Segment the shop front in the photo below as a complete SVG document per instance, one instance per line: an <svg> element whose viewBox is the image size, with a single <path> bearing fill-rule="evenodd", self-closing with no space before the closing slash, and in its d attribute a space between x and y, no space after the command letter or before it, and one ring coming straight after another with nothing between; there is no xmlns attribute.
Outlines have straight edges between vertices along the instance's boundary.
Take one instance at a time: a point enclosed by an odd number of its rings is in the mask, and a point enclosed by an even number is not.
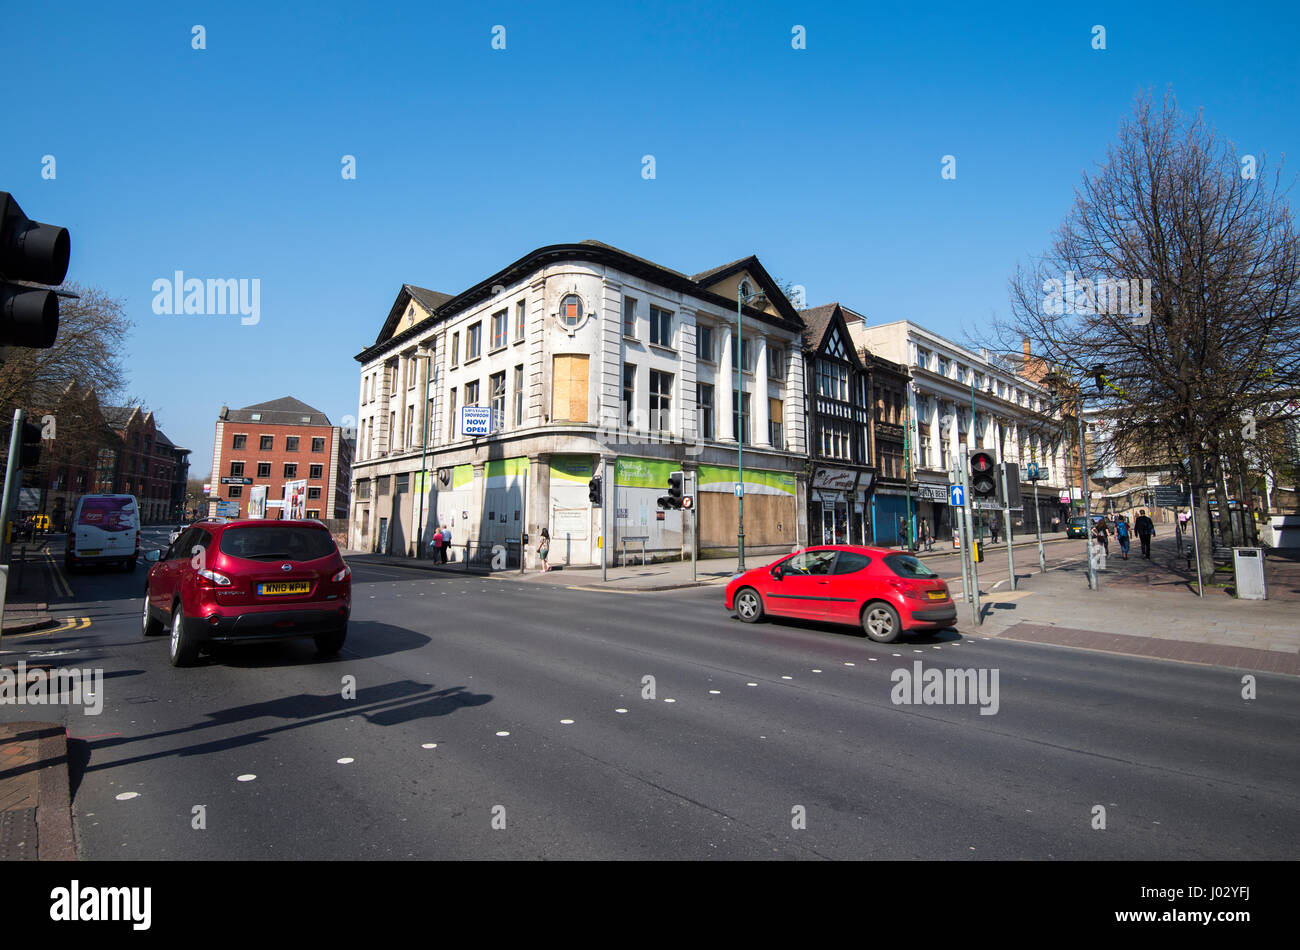
<svg viewBox="0 0 1300 950"><path fill-rule="evenodd" d="M827 544L868 544L865 514L864 496L870 486L872 473L841 468L819 467L814 470L809 489L809 541L810 545Z"/></svg>
<svg viewBox="0 0 1300 950"><path fill-rule="evenodd" d="M916 497L916 512L919 540L919 527L921 518L927 521L932 537L943 538L951 536L952 528L947 484L938 483L922 483L918 485Z"/></svg>

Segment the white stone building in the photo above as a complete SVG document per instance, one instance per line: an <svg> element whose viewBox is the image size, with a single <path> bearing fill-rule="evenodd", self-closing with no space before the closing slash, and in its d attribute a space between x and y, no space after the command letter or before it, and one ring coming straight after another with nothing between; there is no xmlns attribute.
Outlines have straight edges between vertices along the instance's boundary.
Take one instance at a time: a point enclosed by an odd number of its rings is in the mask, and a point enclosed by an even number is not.
<svg viewBox="0 0 1300 950"><path fill-rule="evenodd" d="M948 475L954 454L979 448L996 451L998 459L1019 463L1024 513L1013 513L1013 530L1034 531L1033 484L1024 480L1029 461L1048 466L1048 478L1038 482L1038 516L1047 531L1054 517L1061 519L1062 531L1070 509L1061 499L1078 480L1078 465L1068 450L1074 441L1059 413L1052 406L1051 390L1035 380L1036 363L1027 351L1019 360L999 359L986 352L975 353L905 319L879 325L849 324L856 342L884 358L907 365L912 376L908 396L911 459L918 499L918 517L928 517L938 537L948 537L954 524L947 502Z"/></svg>
<svg viewBox="0 0 1300 950"><path fill-rule="evenodd" d="M671 471L683 470L698 477L699 549L708 552L737 547L737 428L743 428L746 552L785 551L806 538L803 367L798 314L754 256L690 277L593 240L537 249L455 296L404 285L373 344L357 355L361 380L350 547L412 556L434 525L452 528L455 555L487 559L499 544L516 566L521 534L527 534L530 567L542 527L551 531L551 564L599 565L603 517L588 497L591 477L604 474L613 551L629 538L638 551L643 542L653 556L679 557L688 543L681 511L658 510ZM465 435L465 408L492 409L486 435ZM744 306L744 346L735 340L737 290L764 294Z"/></svg>

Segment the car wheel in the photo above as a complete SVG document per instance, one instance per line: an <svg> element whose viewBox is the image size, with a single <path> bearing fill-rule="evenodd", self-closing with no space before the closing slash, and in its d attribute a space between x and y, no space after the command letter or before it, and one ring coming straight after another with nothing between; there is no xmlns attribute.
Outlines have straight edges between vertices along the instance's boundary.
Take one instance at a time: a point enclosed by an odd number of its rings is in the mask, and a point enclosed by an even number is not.
<svg viewBox="0 0 1300 950"><path fill-rule="evenodd" d="M340 630L325 634L318 635L314 638L318 655L323 656L332 656L337 654L343 646L346 638L346 624Z"/></svg>
<svg viewBox="0 0 1300 950"><path fill-rule="evenodd" d="M897 611L888 603L881 601L873 601L865 606L862 612L862 626L867 636L874 641L882 643L895 642L901 633L901 621Z"/></svg>
<svg viewBox="0 0 1300 950"><path fill-rule="evenodd" d="M144 600L144 607L142 621L142 634L147 637L156 636L163 632L163 627L162 623L152 617L149 607L149 601L148 590L146 589Z"/></svg>
<svg viewBox="0 0 1300 950"><path fill-rule="evenodd" d="M183 610L179 603L175 609L172 619L169 656L171 663L174 667L190 666L197 660L198 652L198 644L192 635L185 630Z"/></svg>
<svg viewBox="0 0 1300 950"><path fill-rule="evenodd" d="M755 589L747 587L737 592L733 601L736 614L745 623L756 623L764 618L764 610L761 598Z"/></svg>

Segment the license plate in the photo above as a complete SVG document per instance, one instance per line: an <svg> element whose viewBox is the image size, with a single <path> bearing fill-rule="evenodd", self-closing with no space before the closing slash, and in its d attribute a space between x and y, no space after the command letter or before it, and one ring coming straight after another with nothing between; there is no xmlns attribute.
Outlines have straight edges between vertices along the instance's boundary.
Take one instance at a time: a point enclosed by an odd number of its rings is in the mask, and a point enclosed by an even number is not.
<svg viewBox="0 0 1300 950"><path fill-rule="evenodd" d="M82 555L87 556L91 556L98 555L102 553L102 549L83 549L81 552Z"/></svg>
<svg viewBox="0 0 1300 950"><path fill-rule="evenodd" d="M932 600L941 600L946 598L946 593L941 591L929 591L927 594L928 598Z"/></svg>
<svg viewBox="0 0 1300 950"><path fill-rule="evenodd" d="M258 595L279 595L308 593L310 589L310 581L294 582L262 583L258 585Z"/></svg>

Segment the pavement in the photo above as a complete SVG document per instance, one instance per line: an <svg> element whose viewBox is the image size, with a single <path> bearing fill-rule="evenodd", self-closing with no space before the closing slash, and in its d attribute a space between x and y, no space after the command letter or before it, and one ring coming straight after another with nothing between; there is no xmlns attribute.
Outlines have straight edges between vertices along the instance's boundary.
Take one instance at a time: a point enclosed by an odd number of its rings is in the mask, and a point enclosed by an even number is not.
<svg viewBox="0 0 1300 950"><path fill-rule="evenodd" d="M68 766L68 736L62 723L39 721L0 723L0 861L23 860L75 860ZM13 547L0 646L0 674L14 684L18 670L50 669L52 664L31 660L23 648L28 636L61 625L49 611L51 601L66 600L70 590L44 544L19 544Z"/></svg>

